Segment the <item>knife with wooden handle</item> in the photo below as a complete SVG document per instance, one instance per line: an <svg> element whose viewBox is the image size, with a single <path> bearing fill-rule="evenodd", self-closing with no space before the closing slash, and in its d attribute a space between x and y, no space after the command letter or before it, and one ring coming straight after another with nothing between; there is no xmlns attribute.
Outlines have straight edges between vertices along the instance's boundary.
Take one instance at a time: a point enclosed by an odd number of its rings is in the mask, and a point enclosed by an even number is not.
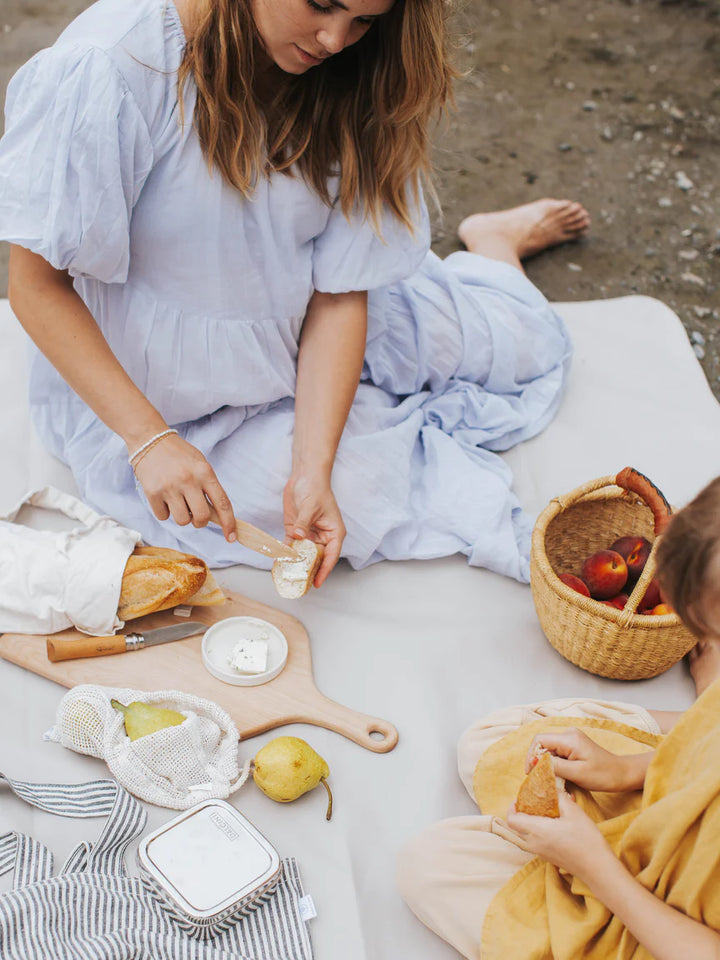
<svg viewBox="0 0 720 960"><path fill-rule="evenodd" d="M237 542L250 549L272 559L280 558L294 560L298 559L297 553L289 546L276 539L269 534L247 522L242 520L235 518ZM220 525L220 519L215 509L211 504L211 522Z"/></svg>
<svg viewBox="0 0 720 960"><path fill-rule="evenodd" d="M59 637L47 637L47 658L52 662L117 654L140 649L146 647L182 639L202 633L207 630L207 624L197 621L188 622L158 628L141 633L121 634L103 637L85 636L72 639L66 639Z"/></svg>

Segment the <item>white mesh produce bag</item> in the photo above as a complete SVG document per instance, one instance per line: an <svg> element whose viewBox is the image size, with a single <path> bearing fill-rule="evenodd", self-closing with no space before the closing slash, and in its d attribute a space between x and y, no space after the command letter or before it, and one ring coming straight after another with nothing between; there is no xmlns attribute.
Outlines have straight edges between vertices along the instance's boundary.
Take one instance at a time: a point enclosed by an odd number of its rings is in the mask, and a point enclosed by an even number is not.
<svg viewBox="0 0 720 960"><path fill-rule="evenodd" d="M133 795L156 805L184 810L203 800L211 798L225 799L241 787L249 774L250 760L239 770L238 757L238 731L230 716L215 703L178 691L143 691L94 685L79 685L68 691L58 706L55 725L44 737L80 753L103 759L118 782ZM131 741L125 731L123 714L110 703L113 698L126 706L135 701L177 711L187 717L181 724L165 728Z"/></svg>

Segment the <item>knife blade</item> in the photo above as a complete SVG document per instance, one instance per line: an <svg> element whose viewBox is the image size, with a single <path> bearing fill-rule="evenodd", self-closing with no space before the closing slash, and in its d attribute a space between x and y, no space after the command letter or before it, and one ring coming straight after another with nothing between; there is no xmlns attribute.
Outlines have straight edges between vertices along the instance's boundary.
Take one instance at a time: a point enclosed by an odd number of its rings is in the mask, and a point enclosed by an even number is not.
<svg viewBox="0 0 720 960"><path fill-rule="evenodd" d="M244 546L269 558L274 559L280 558L294 560L298 560L298 554L289 546L283 543L261 529L235 517L237 542ZM211 506L211 522L219 524L220 520L215 508Z"/></svg>
<svg viewBox="0 0 720 960"><path fill-rule="evenodd" d="M207 631L207 624L197 621L190 621L185 623L158 628L141 633L120 634L107 637L94 637L90 636L74 639L66 639L59 637L47 637L47 658L52 662L117 654L140 649L144 647L180 640Z"/></svg>

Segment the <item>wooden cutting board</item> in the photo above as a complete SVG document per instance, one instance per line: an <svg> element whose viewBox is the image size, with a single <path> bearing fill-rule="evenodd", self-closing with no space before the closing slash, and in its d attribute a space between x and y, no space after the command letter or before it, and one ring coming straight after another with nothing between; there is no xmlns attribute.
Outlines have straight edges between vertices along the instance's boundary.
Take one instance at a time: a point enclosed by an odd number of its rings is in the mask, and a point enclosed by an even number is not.
<svg viewBox="0 0 720 960"><path fill-rule="evenodd" d="M309 723L337 732L371 751L382 753L392 750L399 740L396 728L382 719L362 714L324 696L314 684L309 636L302 623L295 618L260 602L226 591L228 599L224 605L192 608L192 617L209 625L230 616L255 616L271 622L283 632L288 642L289 653L286 666L276 678L265 684L246 687L226 684L212 676L202 664L200 636L120 654L51 663L46 654L46 636L9 634L0 635L0 657L67 687L87 683L144 690L178 690L211 700L223 707L236 723L241 738L245 739L288 723ZM163 611L126 623L125 632L139 632L184 621L170 611ZM70 629L52 636L70 639L86 636Z"/></svg>

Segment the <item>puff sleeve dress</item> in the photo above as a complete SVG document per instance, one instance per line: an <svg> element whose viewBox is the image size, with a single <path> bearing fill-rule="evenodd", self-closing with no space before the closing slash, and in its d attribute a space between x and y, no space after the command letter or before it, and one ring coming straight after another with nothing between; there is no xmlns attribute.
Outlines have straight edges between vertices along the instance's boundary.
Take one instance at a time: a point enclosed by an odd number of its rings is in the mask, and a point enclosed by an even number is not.
<svg viewBox="0 0 720 960"><path fill-rule="evenodd" d="M386 215L380 240L369 224L326 205L301 179L280 175L261 181L249 202L208 169L192 125L179 123L175 77L186 43L177 11L169 0L99 0L72 23L52 47L39 53L16 74L8 88L6 134L0 142L0 238L24 246L69 274L120 363L169 423L209 458L239 517L282 536L282 490L290 472L297 351L304 316L311 293L369 290L369 332L363 376L337 453L332 484L348 530L342 553L355 568L383 559L426 558L463 552L471 562L526 581L531 526L512 492L512 476L497 453L537 433L550 421L560 401L571 348L562 322L528 280L511 266L463 252L442 261L429 251L427 211L417 208L414 234ZM40 353L34 354L29 396L35 425L48 448L71 467L83 499L141 533L147 542L199 553L216 567L241 561L265 567L266 558L225 542L218 528L194 529L156 520L135 482L122 440L100 422ZM192 118L194 90L187 88L184 116Z"/></svg>

